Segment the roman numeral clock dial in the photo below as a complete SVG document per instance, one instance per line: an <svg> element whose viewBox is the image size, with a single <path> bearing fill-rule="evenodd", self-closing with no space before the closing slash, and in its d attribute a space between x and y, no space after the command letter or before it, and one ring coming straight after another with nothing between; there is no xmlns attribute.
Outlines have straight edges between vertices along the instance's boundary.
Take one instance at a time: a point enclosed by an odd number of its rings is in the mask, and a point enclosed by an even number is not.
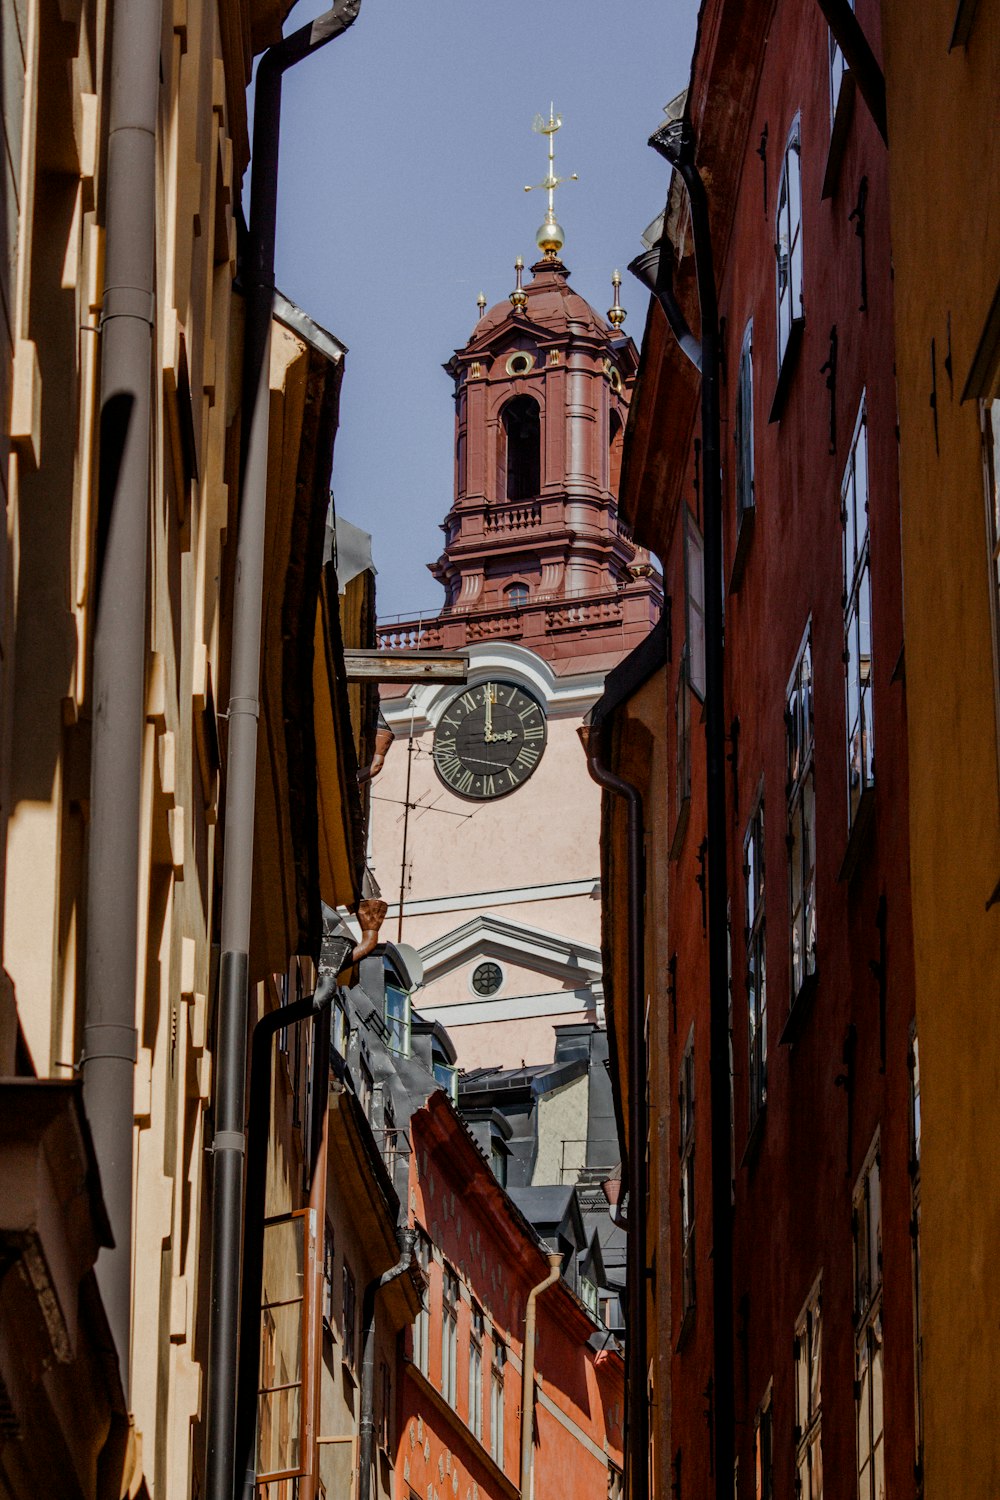
<svg viewBox="0 0 1000 1500"><path fill-rule="evenodd" d="M455 793L471 800L489 800L511 793L533 773L545 748L547 728L544 709L530 693L509 682L492 681L474 685L452 700L435 730L433 757L438 776Z"/></svg>

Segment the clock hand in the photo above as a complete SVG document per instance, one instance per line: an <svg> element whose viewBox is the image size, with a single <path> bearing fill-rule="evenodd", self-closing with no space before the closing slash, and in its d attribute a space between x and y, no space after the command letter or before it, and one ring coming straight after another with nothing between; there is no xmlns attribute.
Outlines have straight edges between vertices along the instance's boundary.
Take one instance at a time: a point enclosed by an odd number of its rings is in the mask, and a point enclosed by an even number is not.
<svg viewBox="0 0 1000 1500"><path fill-rule="evenodd" d="M492 708L495 696L492 684L487 683L485 693L485 708L486 712L484 737L486 743L491 743L494 739L492 724Z"/></svg>

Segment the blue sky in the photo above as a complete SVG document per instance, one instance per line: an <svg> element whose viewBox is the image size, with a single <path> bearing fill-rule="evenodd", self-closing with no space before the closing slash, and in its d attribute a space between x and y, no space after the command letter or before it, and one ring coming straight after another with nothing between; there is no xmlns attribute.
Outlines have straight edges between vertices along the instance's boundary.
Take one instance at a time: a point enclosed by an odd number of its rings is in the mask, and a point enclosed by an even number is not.
<svg viewBox="0 0 1000 1500"><path fill-rule="evenodd" d="M522 190L545 175L545 140L531 132L532 119L553 101L565 124L556 139L558 173L580 175L556 195L573 285L602 312L610 305L610 275L641 250L640 233L663 207L668 169L645 144L667 102L687 83L697 12L696 0L447 0L366 0L352 31L286 76L283 101L277 278L280 289L349 346L334 469L337 510L373 534L380 616L438 608L443 594L424 566L441 552L440 524L451 503L453 427L452 383L440 367L469 336L477 320L476 297L483 290L491 306L512 290L514 257L535 260L534 234L544 212L544 195ZM640 339L647 297L629 277L621 298L630 313L625 330ZM288 25L308 19L304 0Z"/></svg>

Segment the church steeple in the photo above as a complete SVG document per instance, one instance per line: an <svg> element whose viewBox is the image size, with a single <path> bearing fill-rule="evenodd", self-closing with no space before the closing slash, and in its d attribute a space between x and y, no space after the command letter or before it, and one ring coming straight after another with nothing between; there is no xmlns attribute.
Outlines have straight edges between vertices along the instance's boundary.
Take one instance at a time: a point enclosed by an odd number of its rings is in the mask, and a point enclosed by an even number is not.
<svg viewBox="0 0 1000 1500"><path fill-rule="evenodd" d="M662 582L617 515L622 442L639 355L624 331L617 272L607 321L574 291L559 253L566 238L555 217L553 199L561 180L555 174L553 140L561 122L552 110L535 124L549 142L549 173L537 187L548 193L548 208L537 238L543 253L524 286L520 256L515 266L516 284L509 296L481 315L467 342L444 367L454 380L456 427L454 500L443 524L446 546L430 570L445 588L445 602L436 622L419 625L421 643L455 647L472 641L502 638L520 642L548 659L631 650L656 621L662 602Z"/></svg>

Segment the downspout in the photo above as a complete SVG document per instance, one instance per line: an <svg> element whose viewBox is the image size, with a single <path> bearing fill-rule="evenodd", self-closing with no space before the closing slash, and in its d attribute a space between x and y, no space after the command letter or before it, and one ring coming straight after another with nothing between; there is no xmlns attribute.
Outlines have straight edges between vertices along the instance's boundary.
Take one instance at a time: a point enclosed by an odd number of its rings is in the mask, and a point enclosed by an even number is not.
<svg viewBox="0 0 1000 1500"><path fill-rule="evenodd" d="M689 199L701 324L701 416L703 464L704 582L706 657L706 689L705 702L709 981L713 1327L714 1479L717 1500L731 1500L735 1450L733 1263L729 1033L729 972L726 807L726 736L724 695L723 538L719 393L719 319L707 195L694 159L695 141L689 121L669 123L652 137L649 143L672 164L684 183ZM667 270L661 262L671 254L669 244L663 241L657 296Z"/></svg>
<svg viewBox="0 0 1000 1500"><path fill-rule="evenodd" d="M400 1235L400 1257L394 1266L366 1286L362 1301L362 1361L359 1430L359 1478L357 1500L370 1500L375 1425L374 1416L376 1310L376 1299L381 1290L404 1274L411 1265L416 1232L414 1228L404 1228Z"/></svg>
<svg viewBox="0 0 1000 1500"><path fill-rule="evenodd" d="M99 1253L96 1273L117 1353L126 1402L130 1391L134 1071L137 1054L136 1006L142 762L147 624L147 536L150 501L150 450L156 208L156 148L161 30L161 0L114 0L110 67L105 270L101 323L100 455L98 518L99 575L95 581L91 798L88 857L84 1019L82 1042L83 1094L114 1243Z"/></svg>
<svg viewBox="0 0 1000 1500"><path fill-rule="evenodd" d="M669 254L661 255L661 249L658 245L639 256L629 264L628 269L658 301L679 347L699 372L702 368L702 349L699 341L692 331L674 295L671 258Z"/></svg>
<svg viewBox="0 0 1000 1500"><path fill-rule="evenodd" d="M627 1425L631 1500L648 1500L649 1415L646 1376L647 1344L646 1269L647 1181L645 1149L647 1072L644 987L645 909L644 819L641 794L634 785L613 773L601 760L599 726L584 726L579 729L592 779L605 790L625 801L627 818L628 960L627 1029L628 1105L627 1182L628 1186L627 1235Z"/></svg>
<svg viewBox="0 0 1000 1500"><path fill-rule="evenodd" d="M215 1132L213 1142L213 1206L207 1398L206 1494L209 1500L231 1500L235 1437L235 1401L240 1295L239 1280L242 1207L251 894L261 647L261 620L266 509L271 325L273 304L281 84L286 70L342 33L355 21L362 0L340 0L332 9L269 49L259 63L255 93L250 220L247 249L243 413L251 413L242 466L233 608L220 938L221 948L215 1064Z"/></svg>
<svg viewBox="0 0 1000 1500"><path fill-rule="evenodd" d="M322 1015L331 1006L337 990L335 966L339 963L339 971L369 955L378 943L378 929L387 909L384 902L362 902L358 912L362 920L362 940L351 950L346 941L337 960L320 978L314 994L267 1013L254 1025L251 1044L250 1092L245 1207L245 1231L243 1240L238 1364L234 1364L231 1377L235 1392L235 1462L228 1476L228 1490L219 1492L220 1500L233 1500L234 1496L252 1500L256 1490L256 1447L261 1301L268 1150L271 1116L272 1042L278 1031Z"/></svg>
<svg viewBox="0 0 1000 1500"><path fill-rule="evenodd" d="M522 1360L520 1491L521 1500L529 1500L530 1493L534 1428L534 1410L536 1311L538 1297L560 1279L563 1255L551 1251L547 1256L550 1268L547 1276L529 1291L526 1309L524 1342Z"/></svg>

